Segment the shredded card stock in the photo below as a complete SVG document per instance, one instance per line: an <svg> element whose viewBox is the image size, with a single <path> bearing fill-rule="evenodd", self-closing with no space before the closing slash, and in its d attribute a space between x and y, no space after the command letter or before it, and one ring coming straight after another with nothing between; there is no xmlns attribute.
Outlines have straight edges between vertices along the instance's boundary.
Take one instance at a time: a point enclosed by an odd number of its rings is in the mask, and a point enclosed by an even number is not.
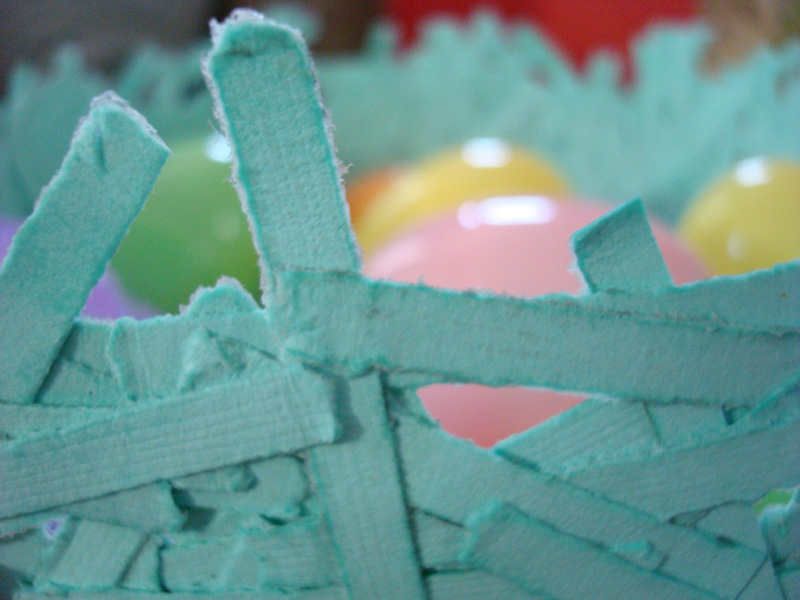
<svg viewBox="0 0 800 600"><path fill-rule="evenodd" d="M0 274L0 575L6 592L30 600L53 596L78 598L362 600L605 599L792 600L800 589L798 496L757 516L754 504L770 490L800 485L800 267L797 261L753 274L673 287L638 199L627 203L575 235L572 247L588 290L583 294L519 298L370 280L360 275L360 255L349 225L332 137L308 51L298 33L245 10L213 28L213 47L203 63L219 122L233 149L233 176L260 255L263 297L256 302L232 279L198 292L180 315L102 323L78 317L83 303L151 189L168 151L152 129L117 96L100 96L79 128L63 166L16 237ZM414 388L439 382L546 387L593 395L567 412L487 450L444 433L422 408Z"/></svg>

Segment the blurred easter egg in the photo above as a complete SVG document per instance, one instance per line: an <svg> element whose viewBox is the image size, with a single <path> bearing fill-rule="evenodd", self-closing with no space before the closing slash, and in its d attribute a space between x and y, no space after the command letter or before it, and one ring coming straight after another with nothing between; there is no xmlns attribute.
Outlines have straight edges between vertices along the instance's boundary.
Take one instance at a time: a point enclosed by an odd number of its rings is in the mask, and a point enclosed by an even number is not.
<svg viewBox="0 0 800 600"><path fill-rule="evenodd" d="M222 136L213 134L185 141L173 146L173 154L167 161L143 210L134 222L111 263L125 285L131 292L167 312L175 313L199 286L212 286L222 275L237 278L254 296L258 293L259 275L257 259L248 224L235 191L229 180L231 173L230 149Z"/></svg>
<svg viewBox="0 0 800 600"><path fill-rule="evenodd" d="M519 194L540 194L556 197L569 195L569 188L563 177L544 160L526 151L514 147L497 138L475 138L459 147L434 156L396 177L386 189L375 197L358 220L354 220L355 233L366 255L371 254L381 245L409 227L454 209L465 201L495 196L505 196Z"/></svg>
<svg viewBox="0 0 800 600"><path fill-rule="evenodd" d="M714 182L693 201L682 219L679 230L685 241L707 265L713 274L735 274L771 267L778 263L800 258L800 163L759 157L745 160L737 164L734 169Z"/></svg>
<svg viewBox="0 0 800 600"><path fill-rule="evenodd" d="M128 297L114 275L108 270L92 290L82 311L82 315L96 318L113 319L125 316L136 318L144 318L154 315L155 311L149 307ZM6 217L0 217L0 265L6 256L14 235L21 224L19 220Z"/></svg>
<svg viewBox="0 0 800 600"><path fill-rule="evenodd" d="M414 228L381 248L364 266L367 276L414 283L421 280L428 285L456 289L482 289L519 296L534 296L553 292L580 293L582 285L579 276L570 269L573 260L568 239L574 231L587 225L610 210L610 205L585 202L562 202L539 196L511 196L466 203L456 211ZM420 397L430 412L450 433L487 447L512 434L523 431L580 402L582 397L550 391L508 387L495 389L474 385L435 385L419 389ZM654 235L676 284L685 283L707 277L705 269L686 247L662 225L653 222Z"/></svg>
<svg viewBox="0 0 800 600"><path fill-rule="evenodd" d="M349 207L351 222L358 223L365 211L375 198L384 192L396 179L402 172L400 168L384 168L361 176L346 184L346 196Z"/></svg>

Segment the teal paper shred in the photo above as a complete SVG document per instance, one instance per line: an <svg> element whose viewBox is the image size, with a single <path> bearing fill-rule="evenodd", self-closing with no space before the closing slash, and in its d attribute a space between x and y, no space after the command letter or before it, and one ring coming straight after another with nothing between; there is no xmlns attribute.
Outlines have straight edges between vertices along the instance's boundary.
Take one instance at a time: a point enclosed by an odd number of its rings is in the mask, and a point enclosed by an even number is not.
<svg viewBox="0 0 800 600"><path fill-rule="evenodd" d="M610 212L572 235L571 241L578 268L590 291L607 291L615 289L633 293L650 291L672 286L672 279L648 223L643 204L638 199L625 204Z"/></svg>
<svg viewBox="0 0 800 600"><path fill-rule="evenodd" d="M78 318L75 322L59 352L59 360L66 359L99 373L111 373L111 366L105 354L113 328L113 323Z"/></svg>
<svg viewBox="0 0 800 600"><path fill-rule="evenodd" d="M572 472L567 476L568 481L665 519L681 513L718 505L731 500L755 502L771 489L790 486L800 479L800 461L795 460L800 454L800 417L786 423L766 428L743 432L724 432L693 445L635 457L631 461L608 462L586 470ZM722 469L721 464L740 465L739 469Z"/></svg>
<svg viewBox="0 0 800 600"><path fill-rule="evenodd" d="M135 556L120 582L118 587L134 591L153 593L161 592L161 562L160 558L161 544L156 537L150 536Z"/></svg>
<svg viewBox="0 0 800 600"><path fill-rule="evenodd" d="M285 600L289 599L294 600L350 600L342 586L330 586L322 589L301 590L288 594L280 590L267 590L256 592L219 592L213 594L214 600ZM145 595L147 600L197 600L198 595L192 592L186 593L149 593L143 594L137 591L111 589L103 592L81 591L80 598L90 600L142 600ZM51 600L54 595L40 593L24 585L15 596L15 600Z"/></svg>
<svg viewBox="0 0 800 600"><path fill-rule="evenodd" d="M285 294L278 299L291 327L286 333L287 349L300 358L353 376L375 367L391 371L406 371L430 377L425 383L472 382L493 386L521 385L664 402L679 400L706 404L753 405L795 380L800 369L800 329L766 332L700 319L672 320L650 311L644 296L637 297L638 310L617 308L615 296L604 296L601 303L583 298L557 294L524 299L430 288L423 286L371 280L343 273L290 271L282 273L279 278Z"/></svg>
<svg viewBox="0 0 800 600"><path fill-rule="evenodd" d="M238 376L245 369L247 362L245 349L238 344L216 339L205 329L198 329L189 336L182 348L182 368L177 377L176 388L182 391L189 391L202 388L221 383L225 383L227 379ZM275 366L271 358L262 356L259 362L266 368L270 366ZM122 359L120 363L126 362Z"/></svg>
<svg viewBox="0 0 800 600"><path fill-rule="evenodd" d="M233 149L234 173L239 194L254 231L254 241L262 260L262 289L268 293L273 287L271 270L286 268L308 268L355 272L361 267L346 211L343 191L330 137L330 128L322 106L311 62L303 42L295 31L264 20L254 13L241 12L225 24L212 28L214 47L205 64L208 84L215 99L217 115ZM302 189L295 176L302 174Z"/></svg>
<svg viewBox="0 0 800 600"><path fill-rule="evenodd" d="M777 265L772 269L733 276L721 276L677 287L660 290L648 297L648 309L669 319L703 319L723 324L742 324L781 334L796 328L800 318L800 311L797 300L800 296L800 260ZM621 311L640 311L644 297L637 294L607 294L597 293L586 298L587 304L600 306L611 304Z"/></svg>
<svg viewBox="0 0 800 600"><path fill-rule="evenodd" d="M313 268L355 273L361 264L344 207L343 194L327 121L320 103L312 67L301 40L292 31L262 21L248 12L239 15L214 31L215 47L207 62L209 85L218 103L219 116L233 147L241 197L253 220L255 240L266 266L263 285L267 293L276 286L272 278L280 268ZM337 400L349 404L355 427L363 431L358 441L311 450L311 461L346 585L354 597L374 597L390 591L397 598L422 597L423 591L411 537L384 400L378 380L374 377L348 385L350 397ZM363 565L378 558L368 541L380 540L388 550L382 565L364 570ZM294 175L303 171L303 190L297 190ZM364 482L370 496L359 496L357 481ZM281 321L284 315L279 309L269 313ZM282 150L274 154L267 141ZM382 486L375 485L378 478L384 479Z"/></svg>
<svg viewBox="0 0 800 600"><path fill-rule="evenodd" d="M465 567L460 559L459 554L466 538L466 531L463 526L446 521L415 509L412 513L412 522L420 553L422 567L429 570L453 570Z"/></svg>
<svg viewBox="0 0 800 600"><path fill-rule="evenodd" d="M800 597L800 568L788 569L780 568L782 569L778 569L778 575L781 588L783 592L783 596L784 600L791 600L794 598Z"/></svg>
<svg viewBox="0 0 800 600"><path fill-rule="evenodd" d="M166 588L171 592L189 591L201 593L224 591L253 591L275 589L289 590L330 587L338 582L338 571L332 545L323 524L319 518L310 518L279 526L244 530L236 535L179 541L163 550L163 577Z"/></svg>
<svg viewBox="0 0 800 600"><path fill-rule="evenodd" d="M323 508L330 530L345 585L353 598L415 599L425 597L415 549L409 528L410 524L394 439L378 375L350 380L347 390L342 390L337 399L338 416L345 426L345 435L339 443L310 449L310 460L315 484L323 500Z"/></svg>
<svg viewBox="0 0 800 600"><path fill-rule="evenodd" d="M94 410L122 408L131 404L131 399L111 372L99 372L78 362L59 356L55 360L35 398L35 404L25 406L36 406L36 405Z"/></svg>
<svg viewBox="0 0 800 600"><path fill-rule="evenodd" d="M171 485L177 489L206 492L222 492L229 491L238 492L250 489L256 483L256 476L248 464L229 466L214 470L206 471L185 477L170 480Z"/></svg>
<svg viewBox="0 0 800 600"><path fill-rule="evenodd" d="M447 572L433 573L427 576L425 580L429 590L429 596L431 600L485 600L491 598L507 600L551 600L547 597L537 594L533 594L507 580L482 571L462 571L460 572Z"/></svg>
<svg viewBox="0 0 800 600"><path fill-rule="evenodd" d="M38 570L43 555L51 543L37 527L10 534L0 531L0 563L6 569L13 571L19 579L28 583L32 583ZM0 584L2 583L2 574L0 574ZM0 585L0 590L4 587Z"/></svg>
<svg viewBox="0 0 800 600"><path fill-rule="evenodd" d="M723 429L727 424L723 408L680 403L660 405L653 403L648 406L648 413L659 438L664 446L672 446L680 444L679 440L685 436L695 436L703 433Z"/></svg>
<svg viewBox="0 0 800 600"><path fill-rule="evenodd" d="M58 508L58 512L75 517L85 518L95 521L118 525L149 532L163 532L174 531L181 527L186 518L174 503L170 485L162 480L151 484L84 501Z"/></svg>
<svg viewBox="0 0 800 600"><path fill-rule="evenodd" d="M499 498L567 535L576 536L596 545L623 547L644 539L667 558L658 571L714 593L732 597L741 590L763 560L763 555L734 544L721 545L713 538L684 527L663 523L647 514L607 500L555 478L510 463L490 452L476 448L468 442L449 437L437 429L402 417L397 428L410 505L455 523L465 524L469 516L492 498ZM697 564L717 564L715 569L697 569ZM437 456L435 463L427 457Z"/></svg>
<svg viewBox="0 0 800 600"><path fill-rule="evenodd" d="M336 431L331 401L331 385L322 378L297 369L287 369L286 374L213 389L119 411L111 418L95 421L81 427L23 439L0 446L0 466L7 490L0 500L0 518L49 508L162 479L187 475L208 469L293 451L313 445L333 441ZM72 486L59 487L58 481L74 481ZM180 454L173 454L171 448L184 448ZM96 457L105 458L97 465Z"/></svg>
<svg viewBox="0 0 800 600"><path fill-rule="evenodd" d="M736 541L741 544L760 551L766 550L764 538L759 527L754 506L748 503L734 502L727 502L715 508L708 514L700 519L696 525L699 529Z"/></svg>
<svg viewBox="0 0 800 600"><path fill-rule="evenodd" d="M145 321L136 321L126 318L120 319L114 324L107 351L116 379L131 399L172 396L177 393L214 385L231 384L256 372L264 374L281 372L282 366L272 358L278 352L271 327L260 311L222 316L211 315L192 318L192 313L178 316L165 316ZM248 331L251 335L264 334L257 346L248 345L249 338L240 343L240 332Z"/></svg>
<svg viewBox="0 0 800 600"><path fill-rule="evenodd" d="M170 485L164 482L156 483L114 493L62 506L50 511L25 514L21 516L4 519L0 519L0 535L42 525L49 520L61 519L66 515L145 531L160 532L176 531L184 524L185 517L173 501Z"/></svg>
<svg viewBox="0 0 800 600"><path fill-rule="evenodd" d="M763 565L737 598L737 600L758 600L770 598L779 599L782 597L782 593L780 581L776 576L775 570L769 560L765 560ZM794 596L785 595L785 600L791 600Z"/></svg>
<svg viewBox="0 0 800 600"><path fill-rule="evenodd" d="M60 429L68 426L86 423L111 414L108 408L93 408L50 406L43 404L24 405L6 404L0 404L0 437L11 439L22 437L27 434L44 431Z"/></svg>
<svg viewBox="0 0 800 600"><path fill-rule="evenodd" d="M526 431L499 442L494 450L508 459L548 472L562 474L570 470L594 467L605 462L623 461L627 458L644 456L663 448L679 448L692 444L695 437L707 431L723 430L727 425L721 408L694 405L633 402L618 400L587 399L578 405Z"/></svg>
<svg viewBox="0 0 800 600"><path fill-rule="evenodd" d="M638 600L645 598L656 600L711 600L714 596L640 568L578 538L568 537L544 523L529 517L509 506L496 502L490 503L470 517L468 525L472 534L465 548L465 557L470 562L511 580L530 592L567 600L581 600L588 598L615 600ZM581 565L581 577L574 577L573 570L576 563ZM598 586L597 581L603 581L606 585Z"/></svg>
<svg viewBox="0 0 800 600"><path fill-rule="evenodd" d="M81 124L60 172L43 192L35 214L19 229L0 271L0 372L0 400L17 403L30 403L92 289L100 278L109 259L142 206L169 151L142 119L114 95L105 95L95 102L87 120ZM104 203L97 204L96 198L104 198ZM58 247L52 247L53 240L58 240Z"/></svg>
<svg viewBox="0 0 800 600"><path fill-rule="evenodd" d="M240 537L237 551L228 571L228 588L232 590L263 589L279 589L288 591L336 586L340 583L339 572L333 545L324 523L318 516L259 531L246 531Z"/></svg>
<svg viewBox="0 0 800 600"><path fill-rule="evenodd" d="M224 590L228 584L225 573L234 553L236 538L229 537L173 542L161 552L162 568L161 577L166 590L172 592L218 592Z"/></svg>
<svg viewBox="0 0 800 600"><path fill-rule="evenodd" d="M70 332L36 396L34 403L38 404L67 407L104 408L123 407L130 404L130 400L115 378L113 366L105 353L114 327L111 323L79 319L75 321Z"/></svg>
<svg viewBox="0 0 800 600"><path fill-rule="evenodd" d="M74 519L63 518L49 522L40 527L41 532L51 542L39 557L38 567L31 583L38 589L49 586L49 574L57 564L60 558L66 551L73 538L78 522Z"/></svg>
<svg viewBox="0 0 800 600"><path fill-rule="evenodd" d="M640 402L610 401L595 399L586 399L581 403L535 427L500 442L495 447L495 452L511 460L530 465L547 472L562 473L571 463L601 460L606 453L629 451L633 449L654 449L660 445L644 404Z"/></svg>
<svg viewBox="0 0 800 600"><path fill-rule="evenodd" d="M186 486L187 479L191 487L178 496L179 504L188 507L198 507L212 509L219 511L233 511L242 515L260 515L276 520L284 521L296 518L301 514L301 504L309 494L309 486L300 461L293 457L282 456L271 459L250 463L247 467L252 477L250 485L245 488L236 490L210 489L201 489L196 482L197 475L176 482L178 487Z"/></svg>
<svg viewBox="0 0 800 600"><path fill-rule="evenodd" d="M231 316L231 314L250 313L256 312L259 308L251 296L244 290L238 280L222 277L213 288L200 288L191 296L189 304L182 313L189 317Z"/></svg>
<svg viewBox="0 0 800 600"><path fill-rule="evenodd" d="M44 576L36 577L36 587L45 591L80 589L106 590L114 587L121 580L146 540L145 534L135 530L81 519L77 524L67 547Z"/></svg>
<svg viewBox="0 0 800 600"><path fill-rule="evenodd" d="M574 234L571 240L578 268L591 291L654 292L672 287L672 280L648 223L643 204L638 199L621 206ZM615 403L603 410L608 413L624 412L624 416L638 415L638 421L630 424L630 434L642 429L653 429L659 445L673 445L675 438L697 431L725 427L726 421L721 408L675 403L663 405L653 403L633 411L624 403ZM624 452L611 436L604 451ZM586 430L586 437L593 439L605 429ZM611 427L619 432L619 425L615 423Z"/></svg>

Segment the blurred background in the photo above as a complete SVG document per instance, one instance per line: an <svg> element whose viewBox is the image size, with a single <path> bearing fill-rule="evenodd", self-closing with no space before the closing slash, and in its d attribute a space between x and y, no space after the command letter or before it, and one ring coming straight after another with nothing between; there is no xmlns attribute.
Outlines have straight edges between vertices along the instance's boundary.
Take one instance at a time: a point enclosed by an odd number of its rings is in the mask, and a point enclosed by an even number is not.
<svg viewBox="0 0 800 600"><path fill-rule="evenodd" d="M56 50L68 42L81 47L89 64L110 74L120 69L129 53L146 43L156 43L176 49L206 39L210 18L223 19L236 7L247 7L262 10L306 11L318 19L321 32L311 48L319 55L353 52L361 48L368 28L379 19L391 19L399 26L404 44L412 44L423 22L432 17L447 15L464 19L477 9L490 10L510 21L526 21L536 26L577 65L582 66L593 53L599 50L611 51L625 57L631 40L650 24L666 21L683 23L702 18L714 31L714 41L707 52L707 67L713 71L728 63L740 61L761 44L781 44L800 31L800 3L795 0L650 0L646 3L627 0L504 0L482 1L458 0L308 0L261 2L182 0L167 2L147 0L69 2L64 0L43 0L36 2L0 2L0 91L5 89L10 71L19 61L31 61L45 67Z"/></svg>

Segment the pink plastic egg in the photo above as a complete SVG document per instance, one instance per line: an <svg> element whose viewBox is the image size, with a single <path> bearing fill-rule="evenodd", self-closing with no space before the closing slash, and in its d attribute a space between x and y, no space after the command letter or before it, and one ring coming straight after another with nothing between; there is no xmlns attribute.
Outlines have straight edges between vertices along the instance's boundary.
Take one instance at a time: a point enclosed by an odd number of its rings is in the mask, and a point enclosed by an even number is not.
<svg viewBox="0 0 800 600"><path fill-rule="evenodd" d="M365 266L367 276L407 282L423 281L431 286L458 289L483 289L520 296L534 296L555 292L580 293L582 284L578 275L569 269L573 261L568 240L571 234L609 211L611 206L599 203L552 201L542 196L513 196L466 203L453 213L417 227L381 248ZM419 390L420 397L432 415L451 433L487 447L512 434L523 431L580 402L583 397L549 391L523 388L490 388L474 385L433 385ZM707 277L707 273L699 261L665 226L651 222L657 242L676 284L682 284Z"/></svg>

